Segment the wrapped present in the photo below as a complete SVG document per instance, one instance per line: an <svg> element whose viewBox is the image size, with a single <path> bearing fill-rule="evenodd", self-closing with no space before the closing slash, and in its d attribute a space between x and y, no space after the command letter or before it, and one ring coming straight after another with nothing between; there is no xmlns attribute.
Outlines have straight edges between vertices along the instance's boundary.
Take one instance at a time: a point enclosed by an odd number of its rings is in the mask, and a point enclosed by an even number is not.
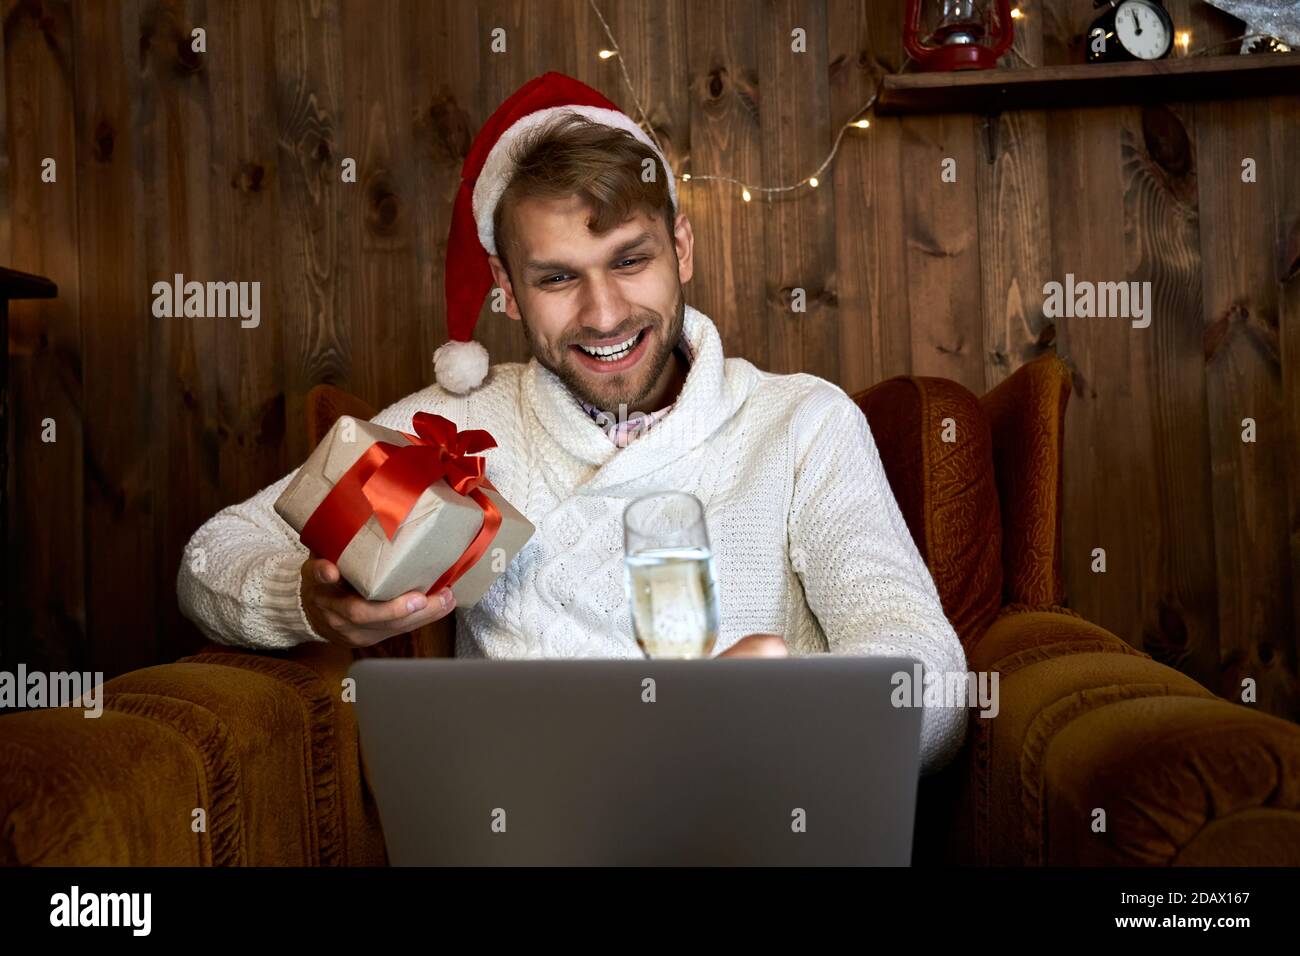
<svg viewBox="0 0 1300 956"><path fill-rule="evenodd" d="M449 584L459 607L474 606L534 533L534 526L495 490L485 476L485 460L476 454L497 445L487 430L457 431L453 422L441 416L421 412L414 415L412 434L346 416L341 417L301 467L274 505L276 512L300 534L300 539L316 554L337 563L343 577L365 598L383 602L411 590L432 593Z"/></svg>

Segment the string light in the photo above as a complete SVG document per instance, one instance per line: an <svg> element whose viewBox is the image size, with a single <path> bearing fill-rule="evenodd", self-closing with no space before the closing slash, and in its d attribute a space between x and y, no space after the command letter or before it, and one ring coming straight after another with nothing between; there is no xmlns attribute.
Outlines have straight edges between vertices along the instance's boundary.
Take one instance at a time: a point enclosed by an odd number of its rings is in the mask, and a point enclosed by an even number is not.
<svg viewBox="0 0 1300 956"><path fill-rule="evenodd" d="M1177 34L1177 43L1181 48L1183 57L1187 55L1191 39L1191 31L1183 31Z"/></svg>
<svg viewBox="0 0 1300 956"><path fill-rule="evenodd" d="M718 181L741 187L741 199L749 203L753 197L751 189L766 196L777 193L790 192L805 187L816 188L820 181L819 177L832 162L841 144L844 134L850 129L868 129L871 121L861 116L874 105L879 93L879 84L869 98L852 115L859 118L846 123L841 126L827 156L810 175L792 184L772 187L752 186L736 178L722 175L694 175L684 172L679 177L683 182ZM662 153L666 153L663 149L630 80L616 40L608 23L594 0L588 0L589 5L599 20L612 49L600 52L601 59L607 59L606 53L613 57L617 57L623 82L639 115L639 123Z"/></svg>
<svg viewBox="0 0 1300 956"><path fill-rule="evenodd" d="M1022 19L1024 15L1018 6L1011 9L1010 16L1013 20L1017 20Z"/></svg>
<svg viewBox="0 0 1300 956"><path fill-rule="evenodd" d="M1265 33L1252 33L1230 38L1222 42L1197 49L1190 55L1207 55L1212 51L1230 45L1239 43L1243 44L1242 49L1246 48L1247 41L1262 39L1270 41L1275 44L1275 49L1286 52L1290 49L1273 35Z"/></svg>
<svg viewBox="0 0 1300 956"><path fill-rule="evenodd" d="M615 51L607 49L603 49L598 52L598 55L602 60L607 59L616 55Z"/></svg>

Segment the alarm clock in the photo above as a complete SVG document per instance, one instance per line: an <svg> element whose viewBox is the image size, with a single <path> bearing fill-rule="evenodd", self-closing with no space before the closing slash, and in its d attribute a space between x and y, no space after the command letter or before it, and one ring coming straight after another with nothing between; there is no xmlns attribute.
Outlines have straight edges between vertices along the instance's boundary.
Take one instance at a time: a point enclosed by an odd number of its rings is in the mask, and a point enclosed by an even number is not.
<svg viewBox="0 0 1300 956"><path fill-rule="evenodd" d="M1110 62L1134 60L1156 60L1168 56L1173 46L1175 32L1172 19L1160 0L1094 0L1094 7L1108 7L1092 25L1087 34L1087 62Z"/></svg>

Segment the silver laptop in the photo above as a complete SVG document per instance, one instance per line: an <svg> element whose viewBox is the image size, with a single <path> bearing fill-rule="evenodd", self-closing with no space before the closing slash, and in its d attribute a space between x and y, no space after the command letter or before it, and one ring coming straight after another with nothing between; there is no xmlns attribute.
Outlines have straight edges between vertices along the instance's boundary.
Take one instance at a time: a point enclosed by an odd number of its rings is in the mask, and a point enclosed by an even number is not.
<svg viewBox="0 0 1300 956"><path fill-rule="evenodd" d="M378 807L392 865L708 866L713 865L909 865L919 769L920 708L891 706L891 674L912 669L911 659L825 656L784 659L682 660L547 660L365 659L353 665L363 764Z"/></svg>

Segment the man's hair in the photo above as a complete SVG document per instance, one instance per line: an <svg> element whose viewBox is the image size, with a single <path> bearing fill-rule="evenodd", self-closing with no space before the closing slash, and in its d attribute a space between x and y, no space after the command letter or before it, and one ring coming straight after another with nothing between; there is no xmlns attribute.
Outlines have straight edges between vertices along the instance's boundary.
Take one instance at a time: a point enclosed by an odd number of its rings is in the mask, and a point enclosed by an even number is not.
<svg viewBox="0 0 1300 956"><path fill-rule="evenodd" d="M524 134L514 148L516 171L494 210L493 227L498 253L509 275L510 270L506 255L510 242L506 224L508 206L525 197L557 199L578 195L592 211L586 226L598 235L623 223L639 209L663 218L671 242L675 217L665 169L655 152L628 132L590 121L575 113L561 113L558 118ZM647 158L653 162L653 176L648 180L643 174Z"/></svg>

